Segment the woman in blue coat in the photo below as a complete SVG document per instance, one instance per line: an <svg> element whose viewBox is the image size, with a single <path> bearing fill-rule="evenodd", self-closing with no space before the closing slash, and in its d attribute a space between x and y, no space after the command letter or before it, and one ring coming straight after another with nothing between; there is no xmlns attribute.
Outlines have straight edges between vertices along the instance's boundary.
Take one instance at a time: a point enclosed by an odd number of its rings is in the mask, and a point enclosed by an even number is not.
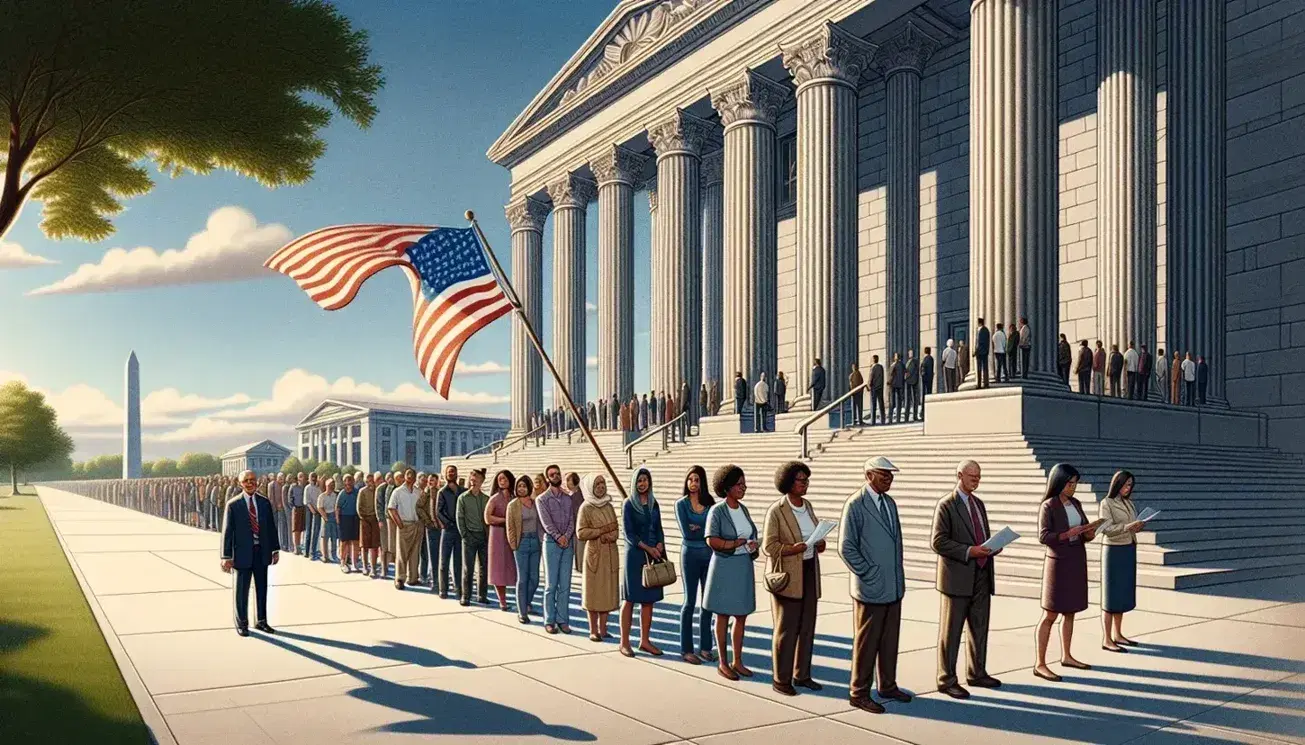
<svg viewBox="0 0 1305 745"><path fill-rule="evenodd" d="M752 677L753 673L743 664L743 647L747 617L756 610L754 564L758 551L758 530L747 509L742 503L746 490L746 482L742 469L731 464L719 468L712 478L713 490L721 501L712 506L707 517L707 543L713 551L708 572L703 607L716 614L716 638L719 649L718 673L723 677L736 681L741 677ZM731 618L734 622L732 641L732 664L727 653L727 632Z"/></svg>
<svg viewBox="0 0 1305 745"><path fill-rule="evenodd" d="M629 642L634 604L640 604L641 629L639 649L653 656L662 656L662 651L651 642L652 619L655 603L663 600L663 588L645 588L642 581L642 570L649 560L661 560L664 555L664 535L659 508L653 493L651 475L647 468L638 468L633 477L630 495L625 501L622 512L623 535L625 540L625 566L622 575L622 605L620 623L620 653L631 658L634 654Z"/></svg>

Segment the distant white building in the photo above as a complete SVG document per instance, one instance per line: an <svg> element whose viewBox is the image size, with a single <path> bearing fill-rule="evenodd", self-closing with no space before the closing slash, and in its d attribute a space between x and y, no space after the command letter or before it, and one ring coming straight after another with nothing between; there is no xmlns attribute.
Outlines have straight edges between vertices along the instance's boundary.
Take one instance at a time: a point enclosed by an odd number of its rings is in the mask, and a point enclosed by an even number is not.
<svg viewBox="0 0 1305 745"><path fill-rule="evenodd" d="M245 470L252 470L260 474L278 471L291 454L291 450L270 440L264 440L247 444L229 451L221 456L222 474L228 476L237 476Z"/></svg>
<svg viewBox="0 0 1305 745"><path fill-rule="evenodd" d="M428 471L438 469L443 457L464 455L505 437L509 427L509 419L500 416L365 400L328 398L316 407L296 425L295 454L301 459L314 458L321 462L332 462L342 467L351 465L366 471L388 470L394 462L401 460L415 468Z"/></svg>

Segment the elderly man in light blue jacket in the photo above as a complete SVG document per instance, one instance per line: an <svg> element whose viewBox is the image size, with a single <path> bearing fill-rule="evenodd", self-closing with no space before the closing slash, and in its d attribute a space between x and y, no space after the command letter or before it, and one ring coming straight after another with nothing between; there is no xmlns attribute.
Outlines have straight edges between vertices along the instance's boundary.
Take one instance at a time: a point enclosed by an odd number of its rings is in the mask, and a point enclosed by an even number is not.
<svg viewBox="0 0 1305 745"><path fill-rule="evenodd" d="M884 707L870 697L871 680L877 668L877 688L880 698L909 703L912 697L897 686L896 675L902 602L905 592L901 527L896 504L888 494L897 468L886 458L877 455L864 462L866 483L860 492L846 502L840 524L841 556L851 571L850 593L854 603L854 632L850 702L852 706L873 713L884 713Z"/></svg>

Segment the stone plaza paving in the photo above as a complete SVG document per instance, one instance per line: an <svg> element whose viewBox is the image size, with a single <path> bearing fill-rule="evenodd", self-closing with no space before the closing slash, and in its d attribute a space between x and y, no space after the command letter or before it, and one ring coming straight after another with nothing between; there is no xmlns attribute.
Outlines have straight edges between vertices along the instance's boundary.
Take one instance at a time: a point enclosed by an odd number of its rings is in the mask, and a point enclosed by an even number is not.
<svg viewBox="0 0 1305 745"><path fill-rule="evenodd" d="M844 567L829 553L815 652L815 676L826 688L788 698L770 690L770 615L767 595L758 591L759 612L749 619L746 662L758 675L735 684L718 677L713 666L689 666L678 659L678 588L658 607L654 640L667 654L660 659L620 657L615 642L591 643L579 607L573 609L572 636L547 636L539 622L521 627L514 614L439 598L286 554L271 573L270 621L279 634L241 638L232 631L230 577L220 571L216 535L45 487L39 493L127 681L160 743L386 743L435 738L444 742L565 741L649 745L653 743L967 743L1305 743L1305 576L1183 593L1139 589L1139 610L1127 615L1125 631L1142 645L1123 655L1101 652L1098 607L1079 616L1074 649L1093 671L1063 670L1063 683L1048 683L1032 676L1035 599L995 597L988 667L1005 684L998 691L975 689L970 701L955 701L934 691L938 600L932 585L911 581L904 604L899 675L901 687L918 695L911 704L888 703L884 716L853 710L847 704L852 617ZM1057 632L1048 659L1058 659Z"/></svg>

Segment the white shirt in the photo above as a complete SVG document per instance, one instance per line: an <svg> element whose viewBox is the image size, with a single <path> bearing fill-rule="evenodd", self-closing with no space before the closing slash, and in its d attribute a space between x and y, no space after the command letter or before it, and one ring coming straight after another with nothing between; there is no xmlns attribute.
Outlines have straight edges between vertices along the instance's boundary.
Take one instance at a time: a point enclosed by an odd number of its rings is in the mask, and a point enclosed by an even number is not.
<svg viewBox="0 0 1305 745"><path fill-rule="evenodd" d="M791 501L786 501L788 506L798 524L803 540L804 541L813 534L817 526L816 522L811 517L809 510L801 507L794 507ZM815 554L815 544L809 544L802 556L804 560L813 558Z"/></svg>
<svg viewBox="0 0 1305 745"><path fill-rule="evenodd" d="M865 492L870 495L873 504L873 508L882 515L883 511L881 503L882 498L880 494L875 491L868 483L864 488ZM892 520L892 512L889 508L888 513L889 527L893 529Z"/></svg>
<svg viewBox="0 0 1305 745"><path fill-rule="evenodd" d="M1168 362L1166 358L1162 356L1157 356L1155 366L1155 373L1157 378L1164 379L1167 377L1168 366Z"/></svg>
<svg viewBox="0 0 1305 745"><path fill-rule="evenodd" d="M733 525L737 536L741 539L749 539L752 533L752 526L745 514L742 507L736 508L730 508L727 504L726 509ZM735 548L735 554L746 554L750 552L746 543L745 543Z"/></svg>
<svg viewBox="0 0 1305 745"><path fill-rule="evenodd" d="M318 496L317 505L318 509L330 513L334 513L339 500L339 492L333 492L329 493L323 492Z"/></svg>
<svg viewBox="0 0 1305 745"><path fill-rule="evenodd" d="M1138 360L1138 354L1134 349L1130 348L1124 353L1125 371L1128 372L1133 373L1137 372Z"/></svg>
<svg viewBox="0 0 1305 745"><path fill-rule="evenodd" d="M1071 503L1062 505L1067 515L1067 524L1069 528L1073 528L1082 524L1078 510L1074 508L1074 504ZM1079 540L1077 535L1070 539L1071 542Z"/></svg>
<svg viewBox="0 0 1305 745"><path fill-rule="evenodd" d="M1194 361L1189 359L1184 359L1181 367L1185 382L1194 382L1196 379L1196 365Z"/></svg>
<svg viewBox="0 0 1305 745"><path fill-rule="evenodd" d="M754 403L763 405L768 404L770 392L768 384L763 380L759 380L754 387Z"/></svg>
<svg viewBox="0 0 1305 745"><path fill-rule="evenodd" d="M1005 354L1005 349L1007 341L1007 337L1004 330L997 330L992 337L992 342L995 354Z"/></svg>
<svg viewBox="0 0 1305 745"><path fill-rule="evenodd" d="M945 368L953 369L957 367L957 353L955 349L951 347L946 347L942 353L942 363Z"/></svg>
<svg viewBox="0 0 1305 745"><path fill-rule="evenodd" d="M321 489L317 486L311 483L305 487L304 493L305 505L312 507L316 507L318 503L318 498L321 493Z"/></svg>
<svg viewBox="0 0 1305 745"><path fill-rule="evenodd" d="M416 486L409 488L406 483L390 490L387 502L387 509L396 509L402 522L413 522L417 521L416 505L418 500L418 490Z"/></svg>

